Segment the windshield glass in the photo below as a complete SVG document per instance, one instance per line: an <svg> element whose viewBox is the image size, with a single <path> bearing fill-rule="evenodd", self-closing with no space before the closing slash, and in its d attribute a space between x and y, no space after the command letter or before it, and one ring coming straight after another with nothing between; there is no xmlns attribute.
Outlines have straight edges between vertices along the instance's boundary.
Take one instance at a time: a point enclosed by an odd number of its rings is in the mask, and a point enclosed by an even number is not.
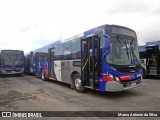
<svg viewBox="0 0 160 120"><path fill-rule="evenodd" d="M137 40L133 39L126 39L118 37L117 38L115 37L116 38L111 38L110 43L110 52L106 57L106 59L107 63L111 64L120 65L128 65L139 64L139 56L138 49Z"/></svg>
<svg viewBox="0 0 160 120"><path fill-rule="evenodd" d="M24 64L24 59L23 52L16 51L18 52L14 51L15 52L11 51L13 52L6 52L2 53L2 59L1 57L2 61L2 64L5 65L11 66L22 65Z"/></svg>

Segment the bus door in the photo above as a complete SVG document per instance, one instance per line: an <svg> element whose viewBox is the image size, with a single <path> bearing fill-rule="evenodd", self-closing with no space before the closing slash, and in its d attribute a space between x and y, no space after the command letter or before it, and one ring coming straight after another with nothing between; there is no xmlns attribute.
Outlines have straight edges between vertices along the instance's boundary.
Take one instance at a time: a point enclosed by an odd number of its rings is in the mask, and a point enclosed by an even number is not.
<svg viewBox="0 0 160 120"><path fill-rule="evenodd" d="M48 73L49 77L54 78L54 73L53 75L54 71L54 48L52 48L48 50L49 55L48 64Z"/></svg>
<svg viewBox="0 0 160 120"><path fill-rule="evenodd" d="M146 54L147 68L147 74L150 75L157 75L159 72L159 65L160 63L158 62L159 60L159 47L157 46L150 46L146 47Z"/></svg>
<svg viewBox="0 0 160 120"><path fill-rule="evenodd" d="M96 89L98 85L98 76L100 73L100 37L97 36L99 35L93 35L95 36L88 37L81 40L81 73L82 85L84 86L88 86L94 89Z"/></svg>

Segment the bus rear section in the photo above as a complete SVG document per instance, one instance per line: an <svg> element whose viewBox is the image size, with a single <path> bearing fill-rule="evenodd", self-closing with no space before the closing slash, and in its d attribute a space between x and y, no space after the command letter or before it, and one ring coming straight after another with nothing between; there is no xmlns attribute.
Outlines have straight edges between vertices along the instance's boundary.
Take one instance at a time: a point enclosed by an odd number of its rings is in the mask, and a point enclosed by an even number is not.
<svg viewBox="0 0 160 120"><path fill-rule="evenodd" d="M48 62L48 53L40 52L35 52L34 55L33 71L34 74L39 76L42 77L42 74L45 74L43 73L46 68L45 67L47 66Z"/></svg>
<svg viewBox="0 0 160 120"><path fill-rule="evenodd" d="M109 91L121 91L137 87L141 85L142 74L141 70L141 66L139 60L139 56L137 38L136 33L131 29L119 26L108 25L104 25L90 30L85 32L81 37L73 37L73 39L70 39L65 42L59 44L49 49L49 58L47 70L45 74L51 79L71 84L71 86L75 88L76 91L80 92L84 92L86 88L94 89L102 92Z"/></svg>
<svg viewBox="0 0 160 120"><path fill-rule="evenodd" d="M17 50L1 50L0 57L0 63L1 67L0 72L1 75L14 74L18 74L22 75L20 74L24 73L24 66L25 62L24 59L24 55L23 51Z"/></svg>
<svg viewBox="0 0 160 120"><path fill-rule="evenodd" d="M56 45L57 44L61 43L62 42L58 40L58 41L53 42L53 43L37 49L32 51L27 54L25 58L26 62L25 67L25 72L28 73L32 74L37 75L44 79L45 81L44 77L45 78L47 77L48 79L48 72L46 75L46 73L48 70L48 49L49 49ZM46 71L45 73L44 75L44 71Z"/></svg>
<svg viewBox="0 0 160 120"><path fill-rule="evenodd" d="M39 52L31 51L30 54L29 53L26 57L26 61L25 72L30 74L34 74L40 76L41 76L43 71L44 71L45 67L48 63L48 53L43 52Z"/></svg>

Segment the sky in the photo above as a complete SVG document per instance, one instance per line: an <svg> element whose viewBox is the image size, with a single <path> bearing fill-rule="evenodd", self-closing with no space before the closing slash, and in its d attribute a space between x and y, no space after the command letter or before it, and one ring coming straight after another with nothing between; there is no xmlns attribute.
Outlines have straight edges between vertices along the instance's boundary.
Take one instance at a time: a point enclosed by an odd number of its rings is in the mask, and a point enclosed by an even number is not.
<svg viewBox="0 0 160 120"><path fill-rule="evenodd" d="M105 24L114 24L128 27L136 31L139 45L142 45L149 41L160 40L160 0L0 0L0 49L17 49L25 51L23 52L28 52L49 44L57 40L62 40L76 35L92 28Z"/></svg>

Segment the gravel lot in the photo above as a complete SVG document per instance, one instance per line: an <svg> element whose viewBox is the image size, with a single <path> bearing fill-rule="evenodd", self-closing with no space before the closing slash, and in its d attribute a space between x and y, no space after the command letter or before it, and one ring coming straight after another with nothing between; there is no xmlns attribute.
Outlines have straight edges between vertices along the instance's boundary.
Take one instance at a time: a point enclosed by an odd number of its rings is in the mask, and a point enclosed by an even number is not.
<svg viewBox="0 0 160 120"><path fill-rule="evenodd" d="M113 93L107 92L103 93L96 91L92 90L88 90L88 92L84 93L78 93L69 87L71 86L69 85L50 80L46 81L42 81L39 77L33 76L23 75L22 77L16 76L12 76L0 78L0 111L160 111L160 82L159 78L145 79L144 78L143 83L140 87L126 91ZM128 119L134 120L138 118L129 118L125 117L117 118L112 118L108 118L110 120L114 119L115 120L130 120ZM86 117L88 118L79 117L78 119L105 119L107 118L96 117ZM139 118L137 119L145 120L147 119L150 120L160 119L158 118ZM71 118L60 118L63 119L76 119L73 117ZM54 119L58 119L56 116ZM51 117L46 119L52 119ZM41 118L36 118L39 119Z"/></svg>

